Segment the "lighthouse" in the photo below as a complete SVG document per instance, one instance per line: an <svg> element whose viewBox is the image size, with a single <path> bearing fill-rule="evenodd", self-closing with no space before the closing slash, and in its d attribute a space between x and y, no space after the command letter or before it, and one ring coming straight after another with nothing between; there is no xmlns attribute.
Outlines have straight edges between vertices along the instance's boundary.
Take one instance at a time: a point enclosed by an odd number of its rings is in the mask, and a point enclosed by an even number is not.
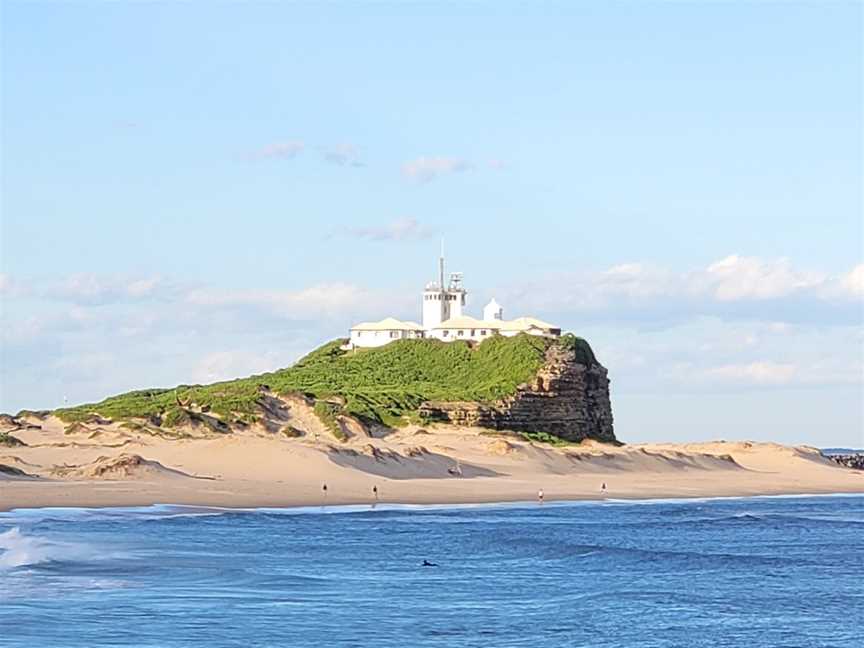
<svg viewBox="0 0 864 648"><path fill-rule="evenodd" d="M467 292L462 285L462 273L456 272L450 274L449 283L445 283L445 261L443 251L438 261L438 280L427 284L422 294L422 326L427 331L452 318L459 317L463 314L463 309L466 303L466 296Z"/></svg>
<svg viewBox="0 0 864 648"><path fill-rule="evenodd" d="M557 337L561 335L561 328L533 317L520 317L513 320L504 320L502 306L493 298L483 309L483 319L477 319L464 313L467 293L463 285L463 276L461 272L445 273L445 262L443 248L438 260L437 279L426 284L422 294L422 324L411 321L403 321L390 317L377 321L359 323L351 327L349 340L340 348L344 350L382 346L398 340L431 339L449 343L459 341L478 344L493 337L511 337L523 334L548 337Z"/></svg>

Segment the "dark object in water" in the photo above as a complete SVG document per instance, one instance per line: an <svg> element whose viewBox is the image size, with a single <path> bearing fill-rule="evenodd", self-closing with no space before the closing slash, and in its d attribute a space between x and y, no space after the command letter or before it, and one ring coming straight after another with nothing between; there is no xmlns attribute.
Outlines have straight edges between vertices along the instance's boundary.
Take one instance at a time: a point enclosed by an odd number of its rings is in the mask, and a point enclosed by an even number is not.
<svg viewBox="0 0 864 648"><path fill-rule="evenodd" d="M424 559L422 564L421 565L421 566L426 567L437 567L439 566L435 563L429 562L428 560Z"/></svg>

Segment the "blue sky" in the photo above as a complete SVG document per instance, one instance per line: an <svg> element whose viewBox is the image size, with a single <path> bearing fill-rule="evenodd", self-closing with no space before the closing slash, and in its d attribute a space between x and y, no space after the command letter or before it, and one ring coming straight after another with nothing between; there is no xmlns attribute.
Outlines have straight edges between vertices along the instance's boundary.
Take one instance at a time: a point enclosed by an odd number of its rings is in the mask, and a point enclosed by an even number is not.
<svg viewBox="0 0 864 648"><path fill-rule="evenodd" d="M2 19L2 365L0 411L94 400L124 389L235 377L288 364L309 348L341 334L354 319L390 315L418 318L420 288L434 273L439 237L444 236L451 269L464 271L474 312L494 293L509 315L537 314L587 337L610 370L618 435L627 441L760 437L821 445L864 445L864 314L864 233L862 229L862 6L858 3L483 3L173 4L5 2Z"/></svg>

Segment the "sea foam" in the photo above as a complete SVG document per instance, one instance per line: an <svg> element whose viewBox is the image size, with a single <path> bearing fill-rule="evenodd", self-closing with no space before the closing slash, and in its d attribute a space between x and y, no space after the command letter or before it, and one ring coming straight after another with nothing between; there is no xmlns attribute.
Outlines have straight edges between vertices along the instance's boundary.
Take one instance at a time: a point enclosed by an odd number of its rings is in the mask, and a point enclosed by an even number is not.
<svg viewBox="0 0 864 648"><path fill-rule="evenodd" d="M62 542L58 542L44 537L22 533L19 527L14 527L0 534L0 571L52 562L85 561L95 557L95 552L85 545Z"/></svg>
<svg viewBox="0 0 864 648"><path fill-rule="evenodd" d="M51 560L53 553L51 543L41 538L23 535L17 526L0 534L0 569L6 569L45 562Z"/></svg>

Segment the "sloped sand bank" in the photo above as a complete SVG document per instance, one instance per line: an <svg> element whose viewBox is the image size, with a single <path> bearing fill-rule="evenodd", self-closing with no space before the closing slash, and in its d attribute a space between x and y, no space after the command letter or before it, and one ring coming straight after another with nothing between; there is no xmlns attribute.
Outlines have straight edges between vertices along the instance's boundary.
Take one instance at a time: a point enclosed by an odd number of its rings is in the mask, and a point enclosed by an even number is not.
<svg viewBox="0 0 864 648"><path fill-rule="evenodd" d="M547 501L557 499L689 497L864 492L864 471L848 470L826 459L814 448L743 442L615 446L592 442L557 447L527 441L517 435L443 426L428 429L406 428L379 438L355 436L342 443L321 429L291 437L280 430L254 429L222 435L200 427L171 433L102 421L72 429L50 416L14 433L25 445L0 449L0 508L43 506L100 506L168 503L231 506L277 506L375 502L374 487L380 501L412 503L486 502L534 499L542 487Z"/></svg>

